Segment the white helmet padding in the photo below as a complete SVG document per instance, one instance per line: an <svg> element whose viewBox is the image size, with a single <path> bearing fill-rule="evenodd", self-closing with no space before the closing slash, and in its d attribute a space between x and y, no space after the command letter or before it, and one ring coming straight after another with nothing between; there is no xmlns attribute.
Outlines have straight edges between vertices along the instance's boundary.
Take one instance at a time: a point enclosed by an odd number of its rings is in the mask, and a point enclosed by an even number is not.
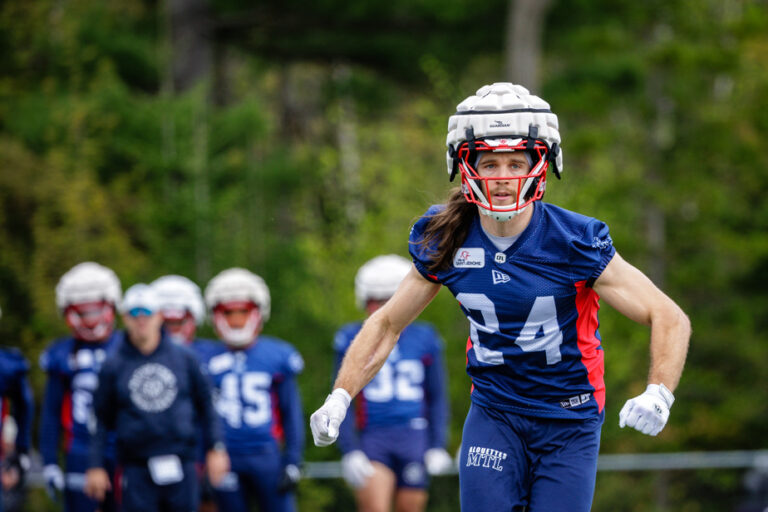
<svg viewBox="0 0 768 512"><path fill-rule="evenodd" d="M400 283L408 273L412 265L408 259L394 254L377 256L365 263L358 271L355 278L355 295L358 308L364 309L368 300L387 300L394 294Z"/></svg>
<svg viewBox="0 0 768 512"><path fill-rule="evenodd" d="M102 265L92 262L84 262L74 266L61 277L55 289L56 301L59 312L63 313L69 305L105 301L119 308L122 294L120 281L114 271Z"/></svg>
<svg viewBox="0 0 768 512"><path fill-rule="evenodd" d="M480 211L501 221L508 220L524 210L531 201L539 199L543 193L546 177L545 173L551 162L555 175L559 178L563 168L559 129L557 116L551 112L549 104L520 85L508 83L496 83L479 88L476 95L468 97L457 106L457 112L449 118L447 140L447 170L451 180L461 171L463 192L469 201L478 204ZM491 204L483 190L488 182L478 176L474 168L480 151L525 151L534 158L531 173L526 177L520 178L519 191L528 191L525 204L521 204L521 196L514 205L500 206Z"/></svg>
<svg viewBox="0 0 768 512"><path fill-rule="evenodd" d="M167 275L159 278L152 282L152 286L156 291L159 297L161 310L174 310L187 311L193 315L196 325L201 325L205 319L205 307L199 286L189 279L183 276L177 275Z"/></svg>

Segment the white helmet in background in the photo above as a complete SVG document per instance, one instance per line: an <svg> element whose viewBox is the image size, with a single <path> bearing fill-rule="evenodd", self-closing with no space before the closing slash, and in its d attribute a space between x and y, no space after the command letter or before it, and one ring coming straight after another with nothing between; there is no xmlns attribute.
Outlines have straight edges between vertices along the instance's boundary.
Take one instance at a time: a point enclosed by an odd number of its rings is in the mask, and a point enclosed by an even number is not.
<svg viewBox="0 0 768 512"><path fill-rule="evenodd" d="M196 332L196 327L202 324L205 319L205 307L199 286L186 277L178 275L167 275L159 278L151 283L159 298L160 304L160 311L163 316L166 328L171 340L180 343L188 342L193 340Z"/></svg>
<svg viewBox="0 0 768 512"><path fill-rule="evenodd" d="M529 92L525 87L509 83L495 83L479 88L475 95L468 97L457 106L457 112L449 118L447 140L447 169L451 181L460 172L462 183L462 191L468 201L477 205L481 213L492 217L498 221L507 221L520 213L533 202L542 198L546 187L546 171L550 166L558 179L563 169L558 120L547 102ZM523 151L531 166L528 175L513 177L482 177L477 174L476 166L481 152L508 152ZM517 181L516 201L509 205L494 205L487 192L489 180Z"/></svg>
<svg viewBox="0 0 768 512"><path fill-rule="evenodd" d="M204 295L206 304L212 313L214 328L225 343L235 347L240 347L250 344L259 333L264 323L269 319L271 302L269 290L263 279L257 275L243 268L231 268L221 272L212 279L206 287ZM248 310L248 319L242 327L231 327L226 314L234 310Z"/></svg>
<svg viewBox="0 0 768 512"><path fill-rule="evenodd" d="M56 303L59 311L64 317L75 337L87 341L96 341L105 340L114 330L115 310L120 304L122 292L120 282L117 276L111 269L93 262L83 262L73 267L61 277L55 289Z"/></svg>
<svg viewBox="0 0 768 512"><path fill-rule="evenodd" d="M358 271L355 278L355 294L358 307L364 310L369 300L387 300L394 294L400 283L410 271L412 264L408 259L394 254L377 256L365 263Z"/></svg>

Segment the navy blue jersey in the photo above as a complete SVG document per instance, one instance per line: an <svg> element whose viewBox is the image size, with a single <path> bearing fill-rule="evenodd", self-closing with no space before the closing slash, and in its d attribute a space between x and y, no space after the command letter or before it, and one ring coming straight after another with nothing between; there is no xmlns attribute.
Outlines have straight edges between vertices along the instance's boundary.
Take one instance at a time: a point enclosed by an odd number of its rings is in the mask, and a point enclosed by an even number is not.
<svg viewBox="0 0 768 512"><path fill-rule="evenodd" d="M366 385L354 400L354 414L347 414L341 426L339 441L341 450L345 453L358 448L359 442L354 430L363 431L370 428L408 425L418 429L429 429L428 447L443 447L445 443L445 431L447 420L447 407L442 349L442 341L433 327L425 323L417 322L410 325L403 330L395 347L382 367L372 381ZM363 324L357 322L344 325L335 335L334 345L337 372L346 351Z"/></svg>
<svg viewBox="0 0 768 512"><path fill-rule="evenodd" d="M283 452L284 463L296 464L300 462L304 439L302 408L295 377L303 370L304 363L299 353L287 342L268 336L259 336L255 343L243 349L229 350L213 356L205 367L213 384L216 410L223 421L226 444L231 455L259 454L279 443L284 443Z"/></svg>
<svg viewBox="0 0 768 512"><path fill-rule="evenodd" d="M473 381L472 400L480 405L530 416L581 419L594 417L603 410L605 398L603 352L598 331L598 295L591 287L615 253L607 227L603 222L568 211L550 204L535 201L531 221L512 246L500 252L482 230L479 218L475 218L466 239L456 252L451 267L434 273L428 270L428 250L417 244L429 220L443 206L434 206L412 227L409 246L415 266L426 279L445 285L455 295L470 323L470 334L467 347L467 371Z"/></svg>
<svg viewBox="0 0 768 512"><path fill-rule="evenodd" d="M88 342L69 337L56 340L40 355L39 364L41 368L47 375L46 388L42 408L40 432L40 449L44 464L57 464L62 431L64 435L64 449L67 454L87 456L91 436L88 429L88 423L92 410L93 394L98 384L98 373L109 351L113 350L122 334L116 330L105 342ZM114 458L114 447L111 441L107 448L107 458Z"/></svg>
<svg viewBox="0 0 768 512"><path fill-rule="evenodd" d="M200 364L191 350L162 337L157 348L150 354L143 354L127 339L120 340L118 347L106 359L99 375L99 386L94 395L94 412L97 422L97 430L90 447L91 467L104 467L103 452L106 432L115 430L118 463L141 463L152 456L175 454L186 460L194 460L199 440L198 428L202 428L204 447L206 451L222 439L218 419L214 413L210 385L201 370Z"/></svg>
<svg viewBox="0 0 768 512"><path fill-rule="evenodd" d="M0 399L8 399L11 407L11 412L17 424L18 429L15 444L16 452L25 454L29 448L30 435L34 404L31 389L27 377L29 370L29 364L18 349L0 348ZM6 411L4 406L0 417L0 432L2 432L2 424Z"/></svg>

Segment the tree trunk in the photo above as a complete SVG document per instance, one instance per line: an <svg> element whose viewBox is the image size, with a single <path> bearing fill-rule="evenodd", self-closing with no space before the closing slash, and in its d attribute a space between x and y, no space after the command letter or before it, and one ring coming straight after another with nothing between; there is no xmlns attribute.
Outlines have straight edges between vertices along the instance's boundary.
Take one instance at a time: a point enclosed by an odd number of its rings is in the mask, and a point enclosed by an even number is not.
<svg viewBox="0 0 768 512"><path fill-rule="evenodd" d="M545 16L552 0L509 0L507 15L505 46L505 78L511 82L525 86L534 94L538 94L540 87L539 69L540 65L542 40Z"/></svg>

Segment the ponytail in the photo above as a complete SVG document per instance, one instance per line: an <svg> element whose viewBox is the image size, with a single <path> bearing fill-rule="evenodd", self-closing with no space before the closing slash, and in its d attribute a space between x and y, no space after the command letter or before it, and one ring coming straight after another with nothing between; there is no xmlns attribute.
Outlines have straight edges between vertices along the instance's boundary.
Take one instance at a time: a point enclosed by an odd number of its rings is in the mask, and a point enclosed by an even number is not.
<svg viewBox="0 0 768 512"><path fill-rule="evenodd" d="M477 213L477 207L466 200L460 188L455 188L451 192L444 209L430 218L422 237L418 244L428 254L431 262L428 266L428 270L435 272L449 267L452 263L453 257L457 249L462 245L466 238L470 227Z"/></svg>

